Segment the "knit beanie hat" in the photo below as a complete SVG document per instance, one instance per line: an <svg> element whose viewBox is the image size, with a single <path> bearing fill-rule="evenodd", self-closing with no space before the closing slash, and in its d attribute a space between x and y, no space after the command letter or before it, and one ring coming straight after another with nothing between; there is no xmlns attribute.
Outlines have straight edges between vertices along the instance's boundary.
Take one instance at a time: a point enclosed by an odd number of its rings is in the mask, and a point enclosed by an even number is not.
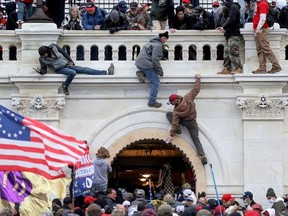
<svg viewBox="0 0 288 216"><path fill-rule="evenodd" d="M272 188L268 188L266 195L266 197L276 197L276 195L273 189Z"/></svg>
<svg viewBox="0 0 288 216"><path fill-rule="evenodd" d="M173 212L173 210L171 206L167 204L163 204L159 206L157 211L158 215L159 216L172 216Z"/></svg>
<svg viewBox="0 0 288 216"><path fill-rule="evenodd" d="M168 39L169 38L169 34L167 30L166 32L162 33L159 34L160 39L162 37L164 37Z"/></svg>
<svg viewBox="0 0 288 216"><path fill-rule="evenodd" d="M184 10L185 10L183 6L177 6L176 9L176 14L181 11L184 12Z"/></svg>
<svg viewBox="0 0 288 216"><path fill-rule="evenodd" d="M38 50L39 55L42 56L48 52L49 51L49 47L45 46L41 46Z"/></svg>
<svg viewBox="0 0 288 216"><path fill-rule="evenodd" d="M110 13L111 20L114 21L118 21L119 19L119 12L115 10L111 10L113 11Z"/></svg>

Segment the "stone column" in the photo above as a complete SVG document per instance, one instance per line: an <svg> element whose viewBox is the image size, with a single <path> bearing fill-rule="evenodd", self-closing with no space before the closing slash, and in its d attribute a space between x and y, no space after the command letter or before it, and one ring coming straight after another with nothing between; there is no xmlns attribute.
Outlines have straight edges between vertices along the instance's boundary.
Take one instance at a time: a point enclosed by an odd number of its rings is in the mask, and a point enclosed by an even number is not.
<svg viewBox="0 0 288 216"><path fill-rule="evenodd" d="M48 45L52 43L57 43L59 36L62 34L63 30L57 29L56 24L52 23L24 23L21 29L16 29L16 35L18 35L20 39L22 44L21 48L22 56L20 69L20 73L23 74L31 73L35 73L32 68L39 65L35 65L35 61L38 63L39 56L38 51L39 46Z"/></svg>
<svg viewBox="0 0 288 216"><path fill-rule="evenodd" d="M237 104L243 113L243 163L244 175L243 177L244 191L248 190L254 193L256 201L264 205L269 205L265 197L267 189L272 186L278 196L282 195L284 179L284 167L283 158L286 157L283 153L284 147L284 135L285 129L283 128L284 110L288 105L288 96L282 94L283 87L287 85L287 76L276 77L272 75L260 76L239 76L235 78L243 88L243 95L237 98Z"/></svg>

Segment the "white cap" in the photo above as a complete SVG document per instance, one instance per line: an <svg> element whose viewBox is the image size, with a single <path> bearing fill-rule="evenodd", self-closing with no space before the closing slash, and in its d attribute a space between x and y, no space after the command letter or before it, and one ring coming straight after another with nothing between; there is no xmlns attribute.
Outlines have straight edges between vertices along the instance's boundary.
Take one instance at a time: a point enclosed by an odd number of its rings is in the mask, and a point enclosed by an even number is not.
<svg viewBox="0 0 288 216"><path fill-rule="evenodd" d="M125 200L122 204L124 206L130 206L130 201Z"/></svg>

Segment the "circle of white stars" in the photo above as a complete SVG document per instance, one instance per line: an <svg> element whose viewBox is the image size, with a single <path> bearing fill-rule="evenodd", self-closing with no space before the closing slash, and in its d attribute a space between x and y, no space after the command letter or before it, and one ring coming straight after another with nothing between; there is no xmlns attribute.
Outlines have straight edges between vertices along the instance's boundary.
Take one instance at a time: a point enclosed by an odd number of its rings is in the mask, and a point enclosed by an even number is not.
<svg viewBox="0 0 288 216"><path fill-rule="evenodd" d="M3 117L3 115L7 115L11 117L15 122L18 122L19 121L13 112L8 111L10 110L4 111L5 110L0 110L0 131L1 131L4 136L5 134L8 138L12 138L12 137L16 139L17 137L22 135L24 130L27 128L24 126L22 126L20 130L16 131L18 132L13 131L13 127L11 131L7 130L7 128L4 128L2 119Z"/></svg>

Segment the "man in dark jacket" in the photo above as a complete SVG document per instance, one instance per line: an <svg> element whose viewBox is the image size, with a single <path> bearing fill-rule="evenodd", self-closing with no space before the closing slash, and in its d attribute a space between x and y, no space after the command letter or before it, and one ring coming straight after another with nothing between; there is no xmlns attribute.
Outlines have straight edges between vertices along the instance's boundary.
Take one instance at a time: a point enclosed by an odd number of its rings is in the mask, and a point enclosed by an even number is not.
<svg viewBox="0 0 288 216"><path fill-rule="evenodd" d="M39 60L41 68L36 67L35 71L40 74L43 75L47 73L47 66L49 67L57 73L67 75L67 77L65 81L62 85L63 91L65 95L69 95L69 93L68 88L72 81L76 75L77 74L103 75L113 75L114 73L114 66L111 62L111 64L107 71L105 70L98 70L86 67L76 66L73 61L67 53L61 48L57 45L55 44L51 44L48 46L41 46L38 50L38 52L40 56Z"/></svg>
<svg viewBox="0 0 288 216"><path fill-rule="evenodd" d="M219 31L223 32L226 39L226 43L224 49L224 64L223 62L224 69L220 72L217 74L228 74L243 73L242 69L243 67L241 63L239 52L240 38L240 6L239 4L235 2L230 6L229 11L228 19L226 21L222 26L217 28Z"/></svg>
<svg viewBox="0 0 288 216"><path fill-rule="evenodd" d="M127 30L128 25L125 14L124 14L121 12L116 10L112 10L110 14L106 17L105 22L105 24L104 29L109 30L110 33L112 34L120 30Z"/></svg>
<svg viewBox="0 0 288 216"><path fill-rule="evenodd" d="M169 100L168 104L172 104L174 107L173 112L166 112L166 116L168 120L172 125L172 129L170 131L170 135L166 141L167 143L172 142L175 134L181 134L181 129L180 124L186 127L188 130L195 146L197 150L198 155L201 160L203 165L207 165L207 159L204 152L203 148L198 135L199 134L198 127L196 119L197 116L196 107L194 100L200 91L201 83L200 74L195 74L196 81L193 89L183 97L179 95L173 94L169 96Z"/></svg>
<svg viewBox="0 0 288 216"><path fill-rule="evenodd" d="M190 21L191 27L188 29L199 30L204 30L211 29L215 29L214 17L213 16L211 13L203 9L204 8L200 6L197 6L196 8L195 6L195 10L189 18L191 19Z"/></svg>
<svg viewBox="0 0 288 216"><path fill-rule="evenodd" d="M173 26L174 6L174 1L172 0L152 0L152 3L150 13L151 18L153 27L151 28L154 30L164 30L167 24L167 18L168 20L169 30Z"/></svg>
<svg viewBox="0 0 288 216"><path fill-rule="evenodd" d="M161 66L160 61L163 55L163 44L168 40L169 36L168 31L164 32L166 33L160 33L159 36L152 38L149 42L144 45L139 54L135 62L136 67L140 70L136 72L136 74L140 82L141 83L145 83L144 77L145 75L149 81L150 79L150 94L148 102L148 106L151 107L159 108L163 105L162 104L156 101L157 96L160 83L158 75L162 77L164 75L163 70Z"/></svg>

